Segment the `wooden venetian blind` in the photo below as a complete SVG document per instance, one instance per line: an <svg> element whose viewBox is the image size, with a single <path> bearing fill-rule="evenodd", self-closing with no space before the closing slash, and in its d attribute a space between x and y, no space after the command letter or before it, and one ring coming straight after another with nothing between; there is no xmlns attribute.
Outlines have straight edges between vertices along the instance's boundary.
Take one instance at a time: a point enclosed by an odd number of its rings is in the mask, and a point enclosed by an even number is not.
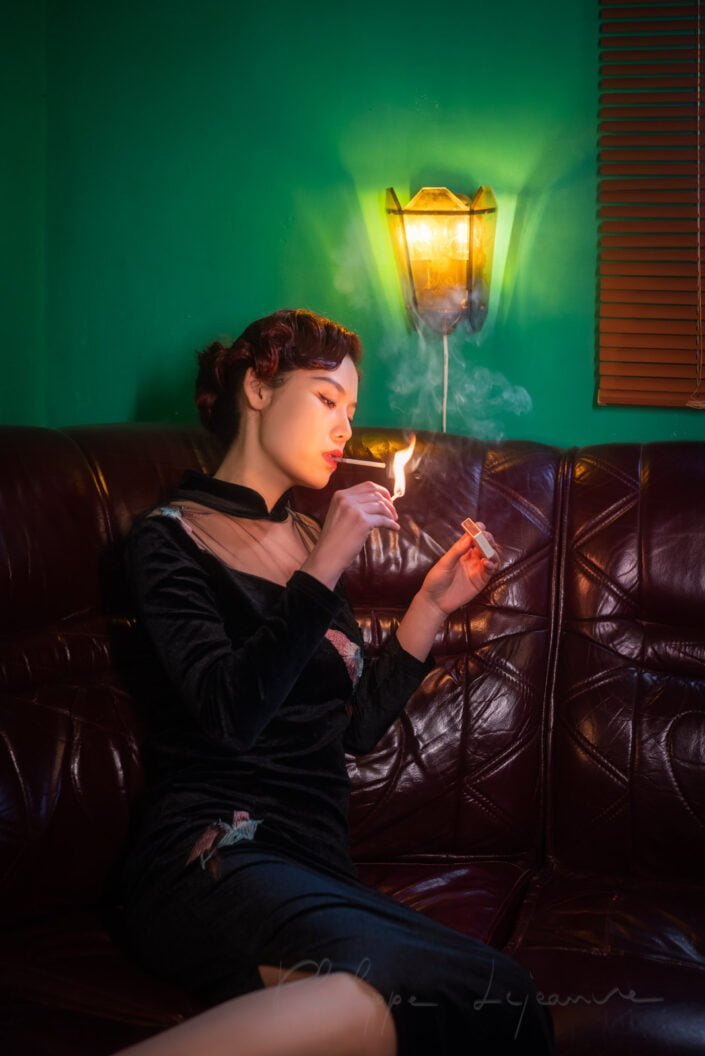
<svg viewBox="0 0 705 1056"><path fill-rule="evenodd" d="M704 1L646 3L635 0L600 0L599 225L599 360L598 403L705 408L705 374L702 339L703 155L701 106L703 18Z"/></svg>

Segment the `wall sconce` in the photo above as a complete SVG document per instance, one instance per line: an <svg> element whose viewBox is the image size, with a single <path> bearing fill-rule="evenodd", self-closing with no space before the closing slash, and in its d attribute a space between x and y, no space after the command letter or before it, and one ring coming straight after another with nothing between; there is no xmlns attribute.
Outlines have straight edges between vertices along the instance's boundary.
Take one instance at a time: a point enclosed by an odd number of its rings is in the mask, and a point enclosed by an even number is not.
<svg viewBox="0 0 705 1056"><path fill-rule="evenodd" d="M497 212L497 204L491 188L481 186L472 199L442 187L423 187L403 209L392 187L386 191L386 209L406 306L415 328L422 321L444 339L443 432L446 427L448 358L447 336L465 318L473 331L479 331L485 320L488 308Z"/></svg>

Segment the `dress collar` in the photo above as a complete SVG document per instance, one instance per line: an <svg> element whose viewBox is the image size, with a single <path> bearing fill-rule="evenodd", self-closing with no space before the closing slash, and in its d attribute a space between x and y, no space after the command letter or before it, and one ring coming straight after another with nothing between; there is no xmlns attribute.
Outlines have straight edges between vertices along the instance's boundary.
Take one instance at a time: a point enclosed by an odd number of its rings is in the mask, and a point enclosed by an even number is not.
<svg viewBox="0 0 705 1056"><path fill-rule="evenodd" d="M263 496L255 490L248 487L219 479L195 469L189 469L184 472L172 497L173 501L182 500L191 500L223 512L245 518L260 519L281 522L286 520L292 492L290 488L283 494L269 512Z"/></svg>

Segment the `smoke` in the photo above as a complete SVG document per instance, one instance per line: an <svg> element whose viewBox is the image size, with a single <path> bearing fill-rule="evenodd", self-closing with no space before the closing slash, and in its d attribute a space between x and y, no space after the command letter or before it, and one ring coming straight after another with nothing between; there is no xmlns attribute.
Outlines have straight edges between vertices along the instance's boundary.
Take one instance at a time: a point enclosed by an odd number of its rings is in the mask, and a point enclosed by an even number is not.
<svg viewBox="0 0 705 1056"><path fill-rule="evenodd" d="M466 343L461 351L454 347L463 338L457 333L450 336L447 429L486 440L501 440L506 434L506 420L508 416L527 414L533 408L529 392L522 386L513 384L500 372L478 365L473 366L471 358L475 346ZM388 395L390 408L403 413L405 423L410 427L438 431L441 423L443 361L442 338L435 334L427 337L422 333L414 333L405 340L388 338L379 346L379 354L389 365Z"/></svg>
<svg viewBox="0 0 705 1056"><path fill-rule="evenodd" d="M377 212L379 204L374 197L367 205L371 218L366 227L362 211L354 211L337 244L326 247L333 287L355 311L374 314L386 322L386 336L376 345L365 344L367 357L379 356L387 365L387 395L390 408L398 412L406 428L436 431L441 430L443 389L443 338L422 325L419 331L400 332L399 325L402 307L386 232L379 232ZM477 364L479 350L490 338L496 322L496 309L490 311L480 333L471 333L463 321L449 337L449 376L447 410L447 430L487 440L501 440L506 434L506 419L531 412L531 396L523 386L515 385L500 372ZM438 300L439 316L452 316L461 306L455 303L453 290L448 303ZM489 300L489 294L477 289L474 295L485 303ZM488 306L476 303L474 308L483 318ZM371 240L367 231L379 233L377 240ZM383 274L390 277L388 283L382 280ZM499 274L495 286L502 286Z"/></svg>

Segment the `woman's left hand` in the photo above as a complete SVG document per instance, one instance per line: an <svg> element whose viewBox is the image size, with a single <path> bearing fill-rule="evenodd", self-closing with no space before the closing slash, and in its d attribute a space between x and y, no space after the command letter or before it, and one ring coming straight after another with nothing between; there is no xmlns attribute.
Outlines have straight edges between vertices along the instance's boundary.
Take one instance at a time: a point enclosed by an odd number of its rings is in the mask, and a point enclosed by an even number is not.
<svg viewBox="0 0 705 1056"><path fill-rule="evenodd" d="M486 558L468 533L464 533L431 568L424 579L420 592L444 614L448 615L474 598L486 585L499 566L499 557ZM497 551L497 545L491 533L486 530L483 522L477 522L486 537Z"/></svg>

